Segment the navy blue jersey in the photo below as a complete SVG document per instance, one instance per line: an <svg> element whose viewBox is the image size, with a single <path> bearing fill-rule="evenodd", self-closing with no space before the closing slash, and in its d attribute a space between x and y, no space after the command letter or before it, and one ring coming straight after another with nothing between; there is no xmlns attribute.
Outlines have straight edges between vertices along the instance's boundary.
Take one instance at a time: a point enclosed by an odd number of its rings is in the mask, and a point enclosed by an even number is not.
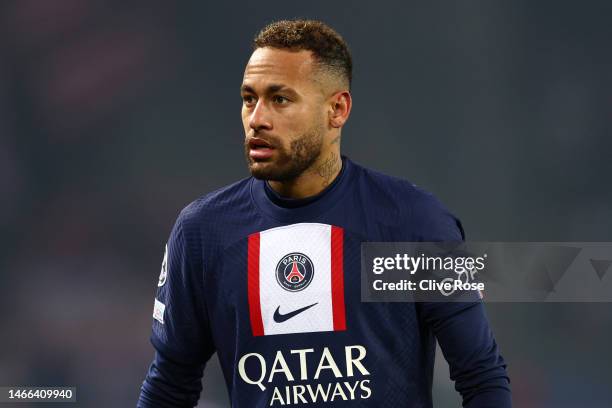
<svg viewBox="0 0 612 408"><path fill-rule="evenodd" d="M444 208L436 198L408 182L372 171L345 159L339 176L320 195L300 200L282 198L264 181L248 178L196 200L182 211L171 233L156 294L152 338L157 354L143 385L139 402L140 407L191 407L198 403L204 364L217 351L233 408L297 406L432 408L432 384L436 338L449 365L451 375L466 407L511 407L508 375L487 321L482 303L361 303L360 298L360 243L367 241L453 241L465 239L460 222Z"/></svg>

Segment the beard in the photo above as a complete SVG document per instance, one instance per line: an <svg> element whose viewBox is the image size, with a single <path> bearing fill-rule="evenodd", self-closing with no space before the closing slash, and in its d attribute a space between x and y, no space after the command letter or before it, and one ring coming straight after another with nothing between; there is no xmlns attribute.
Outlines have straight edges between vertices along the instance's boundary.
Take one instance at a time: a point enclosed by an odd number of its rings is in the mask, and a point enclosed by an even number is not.
<svg viewBox="0 0 612 408"><path fill-rule="evenodd" d="M267 135L263 138L270 143L275 150L275 157L267 160L254 160L250 157L248 142L245 141L245 155L250 174L257 179L282 182L292 180L301 175L315 163L321 154L323 143L324 127L315 125L307 131L300 137L290 142L289 149L284 148L278 137Z"/></svg>

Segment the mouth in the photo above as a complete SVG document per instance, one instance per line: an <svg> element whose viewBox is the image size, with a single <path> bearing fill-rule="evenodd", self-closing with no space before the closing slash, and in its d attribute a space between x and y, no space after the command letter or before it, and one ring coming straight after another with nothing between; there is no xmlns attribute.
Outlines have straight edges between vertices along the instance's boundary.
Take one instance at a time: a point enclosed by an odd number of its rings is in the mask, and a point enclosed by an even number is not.
<svg viewBox="0 0 612 408"><path fill-rule="evenodd" d="M270 143L263 139L257 138L251 138L248 142L249 156L251 159L256 161L269 159L272 156L275 149Z"/></svg>

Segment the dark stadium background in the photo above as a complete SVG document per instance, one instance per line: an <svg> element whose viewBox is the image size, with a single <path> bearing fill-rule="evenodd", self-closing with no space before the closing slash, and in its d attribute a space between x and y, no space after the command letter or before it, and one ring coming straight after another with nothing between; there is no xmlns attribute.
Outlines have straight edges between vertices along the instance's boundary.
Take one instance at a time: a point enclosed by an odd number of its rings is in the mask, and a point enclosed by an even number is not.
<svg viewBox="0 0 612 408"><path fill-rule="evenodd" d="M409 179L436 194L463 221L469 240L512 241L612 241L612 139L611 128L612 52L612 3L548 1L286 2L253 3L186 1L19 0L0 3L0 385L76 385L79 407L133 406L154 351L148 342L154 296L165 240L180 209L196 197L247 175L242 152L239 87L253 34L266 23L279 18L304 17L324 19L349 41L354 57L354 109L341 141L344 152L361 164ZM487 304L491 323L510 369L515 407L609 407L612 402L611 375L612 308L610 304L507 304ZM227 407L225 388L214 356L206 375L202 407ZM459 406L445 363L439 356L434 389L436 407Z"/></svg>

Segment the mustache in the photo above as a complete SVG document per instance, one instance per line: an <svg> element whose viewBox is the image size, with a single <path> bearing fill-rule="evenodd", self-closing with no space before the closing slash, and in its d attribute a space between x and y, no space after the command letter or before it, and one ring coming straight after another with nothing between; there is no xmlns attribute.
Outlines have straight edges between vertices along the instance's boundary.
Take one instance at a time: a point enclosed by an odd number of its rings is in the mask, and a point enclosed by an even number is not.
<svg viewBox="0 0 612 408"><path fill-rule="evenodd" d="M258 133L251 132L247 137L245 141L245 145L248 145L251 140L254 139L262 140L270 145L271 147L276 148L280 147L282 145L280 142L280 138L274 135L263 133L258 132Z"/></svg>

